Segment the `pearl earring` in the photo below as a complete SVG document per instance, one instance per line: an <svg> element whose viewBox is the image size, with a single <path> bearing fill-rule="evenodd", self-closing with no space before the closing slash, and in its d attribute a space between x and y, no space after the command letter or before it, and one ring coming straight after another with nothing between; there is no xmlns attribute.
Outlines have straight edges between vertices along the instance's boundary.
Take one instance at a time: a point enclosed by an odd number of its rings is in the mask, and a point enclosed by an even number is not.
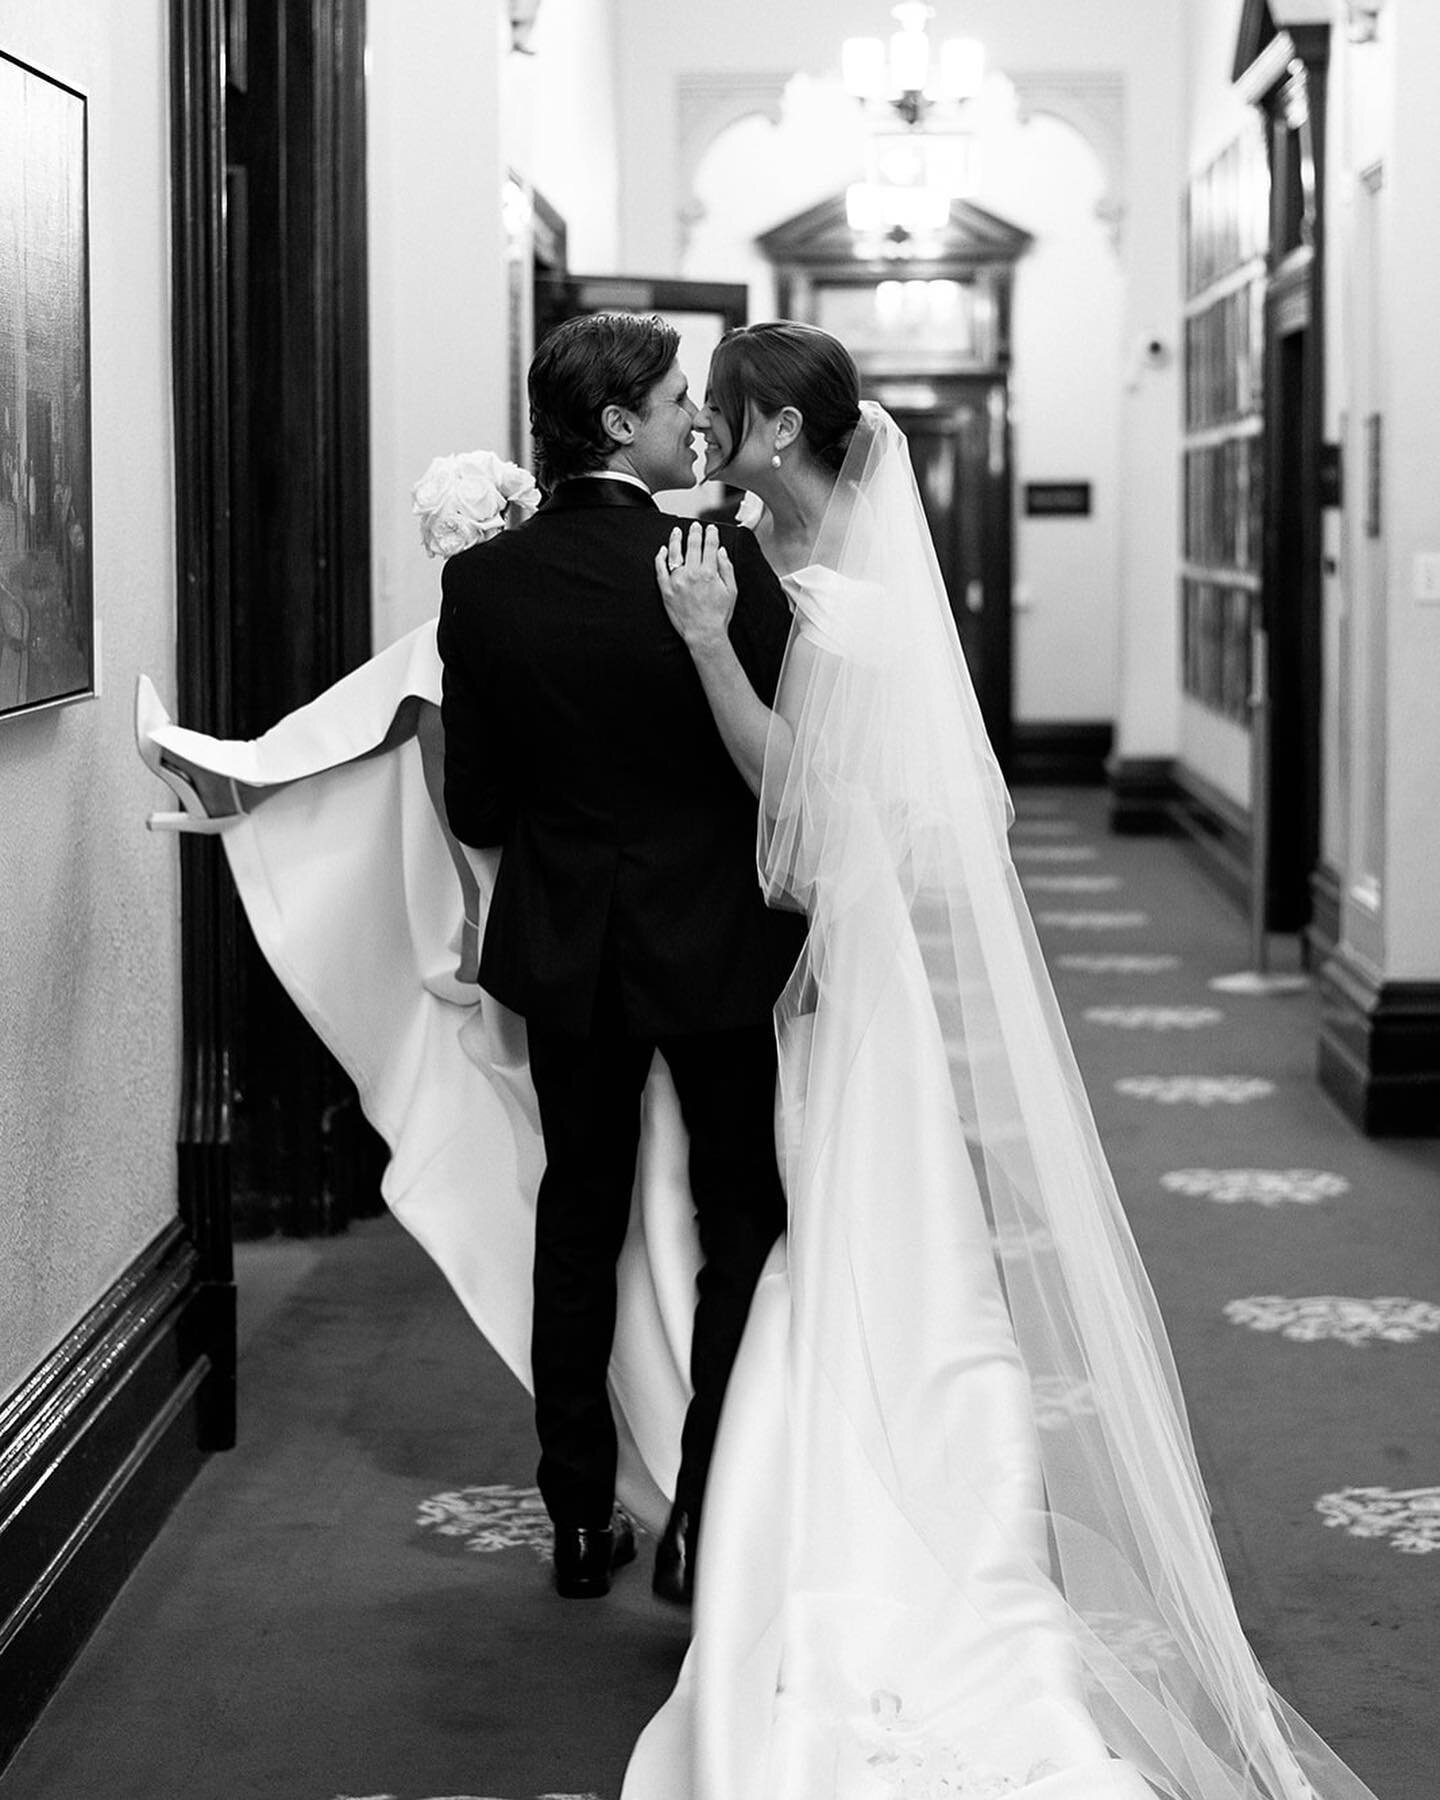
<svg viewBox="0 0 1440 1800"><path fill-rule="evenodd" d="M772 468L779 469L782 465L778 445L770 460Z"/></svg>

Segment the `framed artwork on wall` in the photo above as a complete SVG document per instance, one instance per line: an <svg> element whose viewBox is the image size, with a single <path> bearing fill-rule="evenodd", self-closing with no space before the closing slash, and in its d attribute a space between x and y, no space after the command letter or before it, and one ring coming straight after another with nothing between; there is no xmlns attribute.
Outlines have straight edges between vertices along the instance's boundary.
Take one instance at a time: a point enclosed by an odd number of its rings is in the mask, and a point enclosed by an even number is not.
<svg viewBox="0 0 1440 1800"><path fill-rule="evenodd" d="M95 695L95 646L91 506L91 410L89 336L86 97L0 52L0 717Z"/></svg>

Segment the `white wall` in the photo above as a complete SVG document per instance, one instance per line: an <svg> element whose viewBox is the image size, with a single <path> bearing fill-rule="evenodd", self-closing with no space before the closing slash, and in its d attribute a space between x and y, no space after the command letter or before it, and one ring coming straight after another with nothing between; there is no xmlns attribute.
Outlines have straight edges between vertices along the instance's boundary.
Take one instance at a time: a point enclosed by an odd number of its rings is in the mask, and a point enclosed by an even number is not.
<svg viewBox="0 0 1440 1800"><path fill-rule="evenodd" d="M1388 547L1386 844L1384 895L1385 975L1394 980L1440 980L1440 756L1440 606L1416 598L1416 557L1440 555L1440 345L1436 332L1436 296L1440 291L1440 163L1435 144L1434 74L1440 67L1440 9L1430 0L1391 0L1381 27L1393 36L1393 155L1386 169L1388 242L1404 250L1391 261L1386 324L1387 392L1384 529Z"/></svg>
<svg viewBox="0 0 1440 1800"><path fill-rule="evenodd" d="M377 649L432 616L438 606L440 564L424 556L410 509L410 490L433 457L475 447L523 457L523 441L511 442L511 333L519 334L516 366L521 382L532 349L527 267L512 301L501 191L511 173L540 192L566 219L571 268L607 273L618 261L614 0L544 0L527 55L511 50L508 6L501 0L369 0L367 61L373 627Z"/></svg>
<svg viewBox="0 0 1440 1800"><path fill-rule="evenodd" d="M103 632L102 697L0 723L0 1163L4 1184L0 1224L0 1392L5 1392L52 1347L174 1215L178 1018L178 895L174 841L145 833L144 817L167 802L134 751L130 714L136 674L148 670L164 688L175 662L169 308L168 63L163 0L137 0L120 11L103 0L2 0L0 48L87 95L89 112L94 567L97 617Z"/></svg>
<svg viewBox="0 0 1440 1800"><path fill-rule="evenodd" d="M1045 113L1001 125L1001 140L984 160L976 202L1030 232L1037 241L1017 269L1012 328L1014 359L1012 383L1017 480L1086 480L1092 485L1094 511L1088 519L1018 519L1016 536L1015 713L1020 720L1110 720L1114 714L1119 581L1117 528L1123 281L1110 230L1097 211L1109 185L1098 155L1074 128ZM698 162L694 190L701 212L688 234L681 267L687 277L749 282L752 318L774 315L774 275L753 243L757 235L834 193L863 171L864 132L858 110L836 80L800 74L787 87L777 122L752 115L723 130Z"/></svg>
<svg viewBox="0 0 1440 1800"><path fill-rule="evenodd" d="M410 509L410 490L434 456L475 448L506 450L508 442L507 353L508 313L501 214L501 70L508 48L507 8L497 0L370 0L368 11L367 157L370 331L373 629L377 649L435 614L439 598L439 563L425 558Z"/></svg>
<svg viewBox="0 0 1440 1800"><path fill-rule="evenodd" d="M1118 179L1127 205L1119 261L1104 265L1100 227L1079 197L1086 166L1075 166L1071 195L1043 194L1028 174L994 170L979 198L1027 226L1033 216L1044 242L1033 269L1022 268L1016 323L1017 446L1021 478L1064 472L1094 483L1098 511L1088 524L1022 523L1017 550L1022 609L1017 621L1017 711L1022 718L1116 717L1123 753L1167 754L1175 749L1177 371L1128 369L1129 346L1153 334L1174 345L1178 323L1177 207L1180 184L1181 80L1178 0L1155 0L1140 9L1119 0L1036 0L1022 8L994 0L942 0L930 29L937 37L964 32L983 38L993 66L1020 77L1050 71L1120 75L1124 88L1126 157ZM859 143L852 104L832 97L841 39L885 26L874 0L841 0L821 10L798 0L738 0L719 8L694 0L627 0L620 12L621 267L653 275L683 266L687 274L754 280L755 257L737 250L734 231L717 230L717 213L769 212L757 230L840 188L852 176ZM799 75L785 96L786 117L812 132L811 149L756 118L733 128L701 166L698 193L710 216L693 225L685 217L677 87L681 76L727 72L780 81ZM1067 311L1059 280L1062 256L1082 302ZM753 282L754 305L761 316L771 308L763 284ZM1089 237L1064 239L1067 224ZM725 194L726 166L737 195Z"/></svg>
<svg viewBox="0 0 1440 1800"><path fill-rule="evenodd" d="M1124 281L1115 245L1097 209L1107 193L1106 173L1094 151L1070 125L1039 113L1016 135L1012 153L987 181L981 203L1031 232L1036 243L1017 268L1013 321L1013 401L1017 488L1029 481L1082 480L1092 485L1090 517L1027 518L1021 509L1016 531L1015 716L1019 721L1112 720L1116 711L1120 584L1120 431L1124 392Z"/></svg>
<svg viewBox="0 0 1440 1800"><path fill-rule="evenodd" d="M581 273L612 273L618 266L619 169L617 156L616 21L619 0L544 0L537 19L530 55L507 56L504 81L503 147L508 164L528 180L567 221L569 267Z"/></svg>

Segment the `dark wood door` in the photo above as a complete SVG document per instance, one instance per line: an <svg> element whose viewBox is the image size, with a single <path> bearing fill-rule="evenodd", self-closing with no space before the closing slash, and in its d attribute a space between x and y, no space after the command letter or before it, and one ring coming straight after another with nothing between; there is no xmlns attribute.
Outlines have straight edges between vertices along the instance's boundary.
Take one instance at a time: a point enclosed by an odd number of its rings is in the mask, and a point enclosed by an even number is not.
<svg viewBox="0 0 1440 1800"><path fill-rule="evenodd" d="M966 660L991 740L1003 768L1009 769L1012 739L1012 549L1011 479L1006 382L996 375L928 379L924 384L874 382L872 391L906 433L917 482Z"/></svg>
<svg viewBox="0 0 1440 1800"><path fill-rule="evenodd" d="M1266 714L1261 752L1266 762L1265 924L1270 931L1286 933L1303 931L1312 914L1311 884L1320 849L1322 652L1318 472L1318 408L1308 307L1298 303L1294 289L1272 295L1266 447L1268 484L1261 619L1266 640Z"/></svg>
<svg viewBox="0 0 1440 1800"><path fill-rule="evenodd" d="M229 439L231 733L254 737L365 659L370 652L368 407L364 184L363 1L226 0L227 386ZM234 1222L237 1235L303 1234L341 1230L349 1217L378 1210L379 1147L359 1111L354 1088L283 992L242 921L238 927L232 1109Z"/></svg>

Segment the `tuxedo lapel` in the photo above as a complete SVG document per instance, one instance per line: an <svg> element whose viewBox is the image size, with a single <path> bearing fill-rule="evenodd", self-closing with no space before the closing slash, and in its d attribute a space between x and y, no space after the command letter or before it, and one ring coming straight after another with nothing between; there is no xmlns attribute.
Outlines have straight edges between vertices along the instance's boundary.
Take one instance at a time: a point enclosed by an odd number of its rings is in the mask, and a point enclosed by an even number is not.
<svg viewBox="0 0 1440 1800"><path fill-rule="evenodd" d="M651 495L631 482L599 477L579 477L559 483L537 511L542 514L606 507L618 507L658 511Z"/></svg>

